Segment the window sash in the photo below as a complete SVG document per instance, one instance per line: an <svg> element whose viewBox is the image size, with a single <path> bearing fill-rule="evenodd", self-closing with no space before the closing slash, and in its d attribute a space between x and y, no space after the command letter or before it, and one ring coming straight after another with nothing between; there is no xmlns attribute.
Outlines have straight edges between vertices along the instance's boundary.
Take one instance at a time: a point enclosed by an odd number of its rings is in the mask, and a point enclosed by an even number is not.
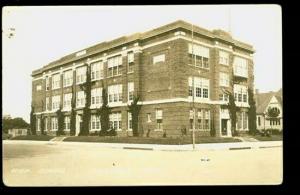
<svg viewBox="0 0 300 195"><path fill-rule="evenodd" d="M190 43L189 42L188 49L189 54L193 54L199 56L207 58L209 58L209 48L199 45Z"/></svg>
<svg viewBox="0 0 300 195"><path fill-rule="evenodd" d="M52 99L52 108L53 110L58 109L59 109L60 103L60 96L53 96Z"/></svg>
<svg viewBox="0 0 300 195"><path fill-rule="evenodd" d="M108 96L109 102L122 102L122 84L118 84L120 85L112 85L108 87Z"/></svg>
<svg viewBox="0 0 300 195"><path fill-rule="evenodd" d="M98 105L102 103L102 88L94 88L96 89L92 89L91 92L91 105Z"/></svg>
<svg viewBox="0 0 300 195"><path fill-rule="evenodd" d="M52 76L52 89L56 89L60 88L60 74L56 74Z"/></svg>
<svg viewBox="0 0 300 195"><path fill-rule="evenodd" d="M129 52L128 55L128 63L133 63L134 61L134 53L133 52Z"/></svg>
<svg viewBox="0 0 300 195"><path fill-rule="evenodd" d="M121 113L113 113L109 115L110 127L110 128L114 128L116 130L121 130L122 128L122 124Z"/></svg>
<svg viewBox="0 0 300 195"><path fill-rule="evenodd" d="M194 94L195 98L205 98L207 99L209 95L209 80L207 79L202 78L198 77L189 77L189 81L188 79L189 85L189 95L191 98ZM194 80L194 91L192 88L193 82L193 78ZM196 95L195 93L196 91Z"/></svg>
<svg viewBox="0 0 300 195"><path fill-rule="evenodd" d="M77 107L81 107L85 105L85 96L84 91L79 91L78 93L77 91L76 104Z"/></svg>
<svg viewBox="0 0 300 195"><path fill-rule="evenodd" d="M47 77L46 78L46 91L50 90L50 83L49 79L51 78Z"/></svg>
<svg viewBox="0 0 300 195"><path fill-rule="evenodd" d="M128 130L132 130L132 113L128 112Z"/></svg>
<svg viewBox="0 0 300 195"><path fill-rule="evenodd" d="M85 66L83 67L77 68L76 71L76 81L77 85L78 83L82 83L86 82L86 75L87 67Z"/></svg>
<svg viewBox="0 0 300 195"><path fill-rule="evenodd" d="M163 115L163 111L159 109L157 110L156 111L156 119L162 119Z"/></svg>

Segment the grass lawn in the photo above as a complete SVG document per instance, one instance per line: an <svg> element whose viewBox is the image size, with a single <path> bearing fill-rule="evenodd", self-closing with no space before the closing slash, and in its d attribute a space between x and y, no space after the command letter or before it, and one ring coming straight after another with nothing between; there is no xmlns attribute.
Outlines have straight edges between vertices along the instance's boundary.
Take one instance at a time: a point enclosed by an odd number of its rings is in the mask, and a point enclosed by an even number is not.
<svg viewBox="0 0 300 195"><path fill-rule="evenodd" d="M90 142L111 143L122 143L143 144L154 144L171 145L175 145L192 144L192 140L191 137L177 138L158 138L136 137L110 137L88 136L77 136L75 137L69 137L65 139L64 140L64 141L83 142ZM197 137L196 139L196 143L221 143L236 142L240 142L240 140L232 138L209 137L208 137Z"/></svg>
<svg viewBox="0 0 300 195"><path fill-rule="evenodd" d="M282 141L283 139L282 140L282 135L271 135L270 137L258 135L256 135L252 137L260 141Z"/></svg>
<svg viewBox="0 0 300 195"><path fill-rule="evenodd" d="M55 137L56 136L42 135L28 135L24 136L18 136L10 139L13 140L27 140L42 141L48 141Z"/></svg>

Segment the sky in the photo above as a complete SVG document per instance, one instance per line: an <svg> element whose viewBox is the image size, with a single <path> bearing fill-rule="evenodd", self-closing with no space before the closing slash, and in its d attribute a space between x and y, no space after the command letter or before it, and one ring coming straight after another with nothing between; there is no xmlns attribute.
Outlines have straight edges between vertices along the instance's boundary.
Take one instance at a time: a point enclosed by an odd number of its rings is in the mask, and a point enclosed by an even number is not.
<svg viewBox="0 0 300 195"><path fill-rule="evenodd" d="M13 117L21 117L29 123L32 83L31 75L32 71L73 52L79 51L95 44L138 32L144 32L175 21L180 19L209 30L220 29L231 32L232 36L236 39L253 45L255 49L254 64L255 87L261 92L276 91L282 87L282 38L281 7L277 5L186 5L168 6L68 6L50 7L46 6L32 7L27 6L13 7L4 7L2 11L2 107L2 114L9 114ZM13 32L13 37L8 35ZM10 27L15 30L10 31Z"/></svg>

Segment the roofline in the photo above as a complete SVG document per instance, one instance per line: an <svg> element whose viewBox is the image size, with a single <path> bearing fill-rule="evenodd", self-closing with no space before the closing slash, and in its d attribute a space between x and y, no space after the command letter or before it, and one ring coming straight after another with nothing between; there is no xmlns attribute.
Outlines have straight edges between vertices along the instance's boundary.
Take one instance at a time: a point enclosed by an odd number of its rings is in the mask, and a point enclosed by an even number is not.
<svg viewBox="0 0 300 195"><path fill-rule="evenodd" d="M122 36L107 42L105 41L86 48L80 50L64 56L57 60L53 61L39 69L33 70L31 76L35 76L42 73L44 70L48 70L74 61L83 59L95 54L106 51L113 48L119 47L128 43L133 42L145 40L151 38L160 34L166 33L180 28L191 32L191 28L192 24L181 20L176 21L150 30L143 33L138 33L132 34L128 36ZM225 38L215 34L213 32L195 25L194 25L194 33L204 36L211 39L215 39L223 41L233 45L241 49L254 53L255 51L252 45L236 40L232 38ZM80 56L76 56L77 53L81 51L87 50L101 46L102 45L102 47L84 55ZM63 59L69 57L71 58L67 60Z"/></svg>

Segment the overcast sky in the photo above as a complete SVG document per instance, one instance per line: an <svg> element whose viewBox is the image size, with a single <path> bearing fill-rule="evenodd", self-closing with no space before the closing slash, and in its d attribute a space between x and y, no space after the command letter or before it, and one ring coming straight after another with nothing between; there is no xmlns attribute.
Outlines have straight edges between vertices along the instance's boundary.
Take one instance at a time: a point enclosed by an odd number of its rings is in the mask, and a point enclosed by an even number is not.
<svg viewBox="0 0 300 195"><path fill-rule="evenodd" d="M210 30L217 29L230 30L234 38L252 44L256 51L254 58L255 87L262 92L275 91L282 87L282 79L281 8L276 5L245 5L223 6L194 5L190 6L124 6L64 7L4 7L2 21L3 59L2 77L3 103L3 114L9 114L13 117L22 117L28 122L31 102L31 72L50 62L70 53L80 50L95 44L138 32L143 32L180 19ZM9 38L9 28L15 28L14 35Z"/></svg>

